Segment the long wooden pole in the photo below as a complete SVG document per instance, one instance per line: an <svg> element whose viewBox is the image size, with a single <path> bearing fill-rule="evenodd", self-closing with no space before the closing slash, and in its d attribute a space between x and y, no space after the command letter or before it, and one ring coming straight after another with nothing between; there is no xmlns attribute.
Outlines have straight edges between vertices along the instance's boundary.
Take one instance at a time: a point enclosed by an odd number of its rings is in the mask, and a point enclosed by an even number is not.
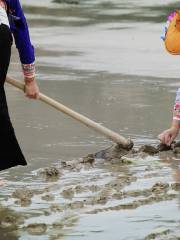
<svg viewBox="0 0 180 240"><path fill-rule="evenodd" d="M131 148L133 144L131 140L127 139L111 130L101 125L86 117L81 114L78 113L62 104L45 95L41 93L40 92L39 99L42 101L60 111L82 123L88 127L93 129L103 135L107 138L120 145L125 148L129 149ZM6 82L24 91L24 83L21 82L15 79L8 77L6 78Z"/></svg>

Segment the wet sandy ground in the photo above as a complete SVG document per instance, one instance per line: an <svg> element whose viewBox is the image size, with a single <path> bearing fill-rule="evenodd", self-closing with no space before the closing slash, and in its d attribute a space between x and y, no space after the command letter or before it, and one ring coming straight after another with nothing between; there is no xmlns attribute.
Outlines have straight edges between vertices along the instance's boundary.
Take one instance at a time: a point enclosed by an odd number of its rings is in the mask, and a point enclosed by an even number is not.
<svg viewBox="0 0 180 240"><path fill-rule="evenodd" d="M130 240L151 239L180 239L179 194L180 171L179 166L179 149L147 155L142 148L140 153L135 152L121 157L113 156L110 162L107 155L102 156L102 152L95 156L91 154L110 147L112 143L63 115L39 102L34 102L24 98L23 94L10 86L6 86L10 111L18 139L26 156L29 165L25 168L21 167L2 172L0 177L6 179L8 186L1 189L0 233L4 240L18 239L23 240L94 239ZM31 9L24 5L31 28L32 39L36 46L37 60L37 75L41 91L127 137L131 137L135 144L135 151L145 144L157 145L158 141L156 136L163 130L168 127L172 116L171 112L176 90L179 85L179 70L180 58L174 58L166 54L160 40L160 36L164 19L170 9L177 8L178 3L173 1L167 1L165 6L163 1L125 1L112 1L108 3L104 1L84 1L74 5L50 3L50 1L39 2L30 0ZM16 52L14 48L10 73L13 77L21 78L20 68Z"/></svg>
<svg viewBox="0 0 180 240"><path fill-rule="evenodd" d="M179 204L180 180L180 173L177 169L180 150L179 143L171 149L164 151L158 152L154 146L144 146L139 149L134 149L130 151L121 150L119 147L115 146L99 152L93 155L91 154L81 159L70 161L62 161L61 164L35 171L33 176L28 180L19 184L19 186L15 191L13 182L8 183L9 192L2 203L3 207L1 210L0 228L5 239L42 239L75 239L79 238L88 239L96 238L105 239L143 239L147 240L154 239L179 239L180 230L179 227L179 216L176 212ZM116 229L116 236L112 233ZM128 231L129 226L133 231Z"/></svg>

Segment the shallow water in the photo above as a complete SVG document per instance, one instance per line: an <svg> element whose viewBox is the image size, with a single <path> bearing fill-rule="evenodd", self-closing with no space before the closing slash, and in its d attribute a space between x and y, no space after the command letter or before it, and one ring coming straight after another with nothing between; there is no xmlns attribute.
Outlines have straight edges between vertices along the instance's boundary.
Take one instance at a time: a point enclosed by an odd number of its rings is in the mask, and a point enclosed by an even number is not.
<svg viewBox="0 0 180 240"><path fill-rule="evenodd" d="M135 143L136 148L146 143L157 143L157 135L170 125L175 94L179 84L179 72L180 58L171 56L166 53L160 38L167 14L178 7L178 2L172 1L141 1L97 1L73 1L79 4L52 3L48 0L38 1L24 1L23 5L29 22L32 40L36 48L37 64L37 78L41 91L75 110L116 131L126 137L131 137ZM80 239L109 239L118 240L131 239L136 240L143 239L149 234L156 230L162 231L167 229L171 231L165 239L173 239L180 237L179 229L180 225L178 195L171 199L158 202L148 203L135 209L119 210L116 206L136 200L128 196L122 200L113 198L114 194L124 191L139 189L149 189L157 182L170 183L179 182L179 164L178 159L168 159L146 158L135 159L135 164L124 166L120 164L102 163L97 164L92 168L77 170L63 170L62 176L58 181L48 182L38 175L38 169L54 165L59 166L61 161L77 160L89 153L93 153L112 145L108 140L42 103L26 99L21 92L8 85L6 87L10 111L16 134L28 162L28 166L15 168L0 174L8 181L8 186L2 189L1 195L2 199L9 197L8 201L2 201L3 205L26 217L25 225L19 224L20 230L4 237L3 239ZM51 214L45 213L54 204L62 205L78 201L89 201L95 195L101 194L100 188L104 192L108 201L99 206L98 204L86 204L82 208L75 207ZM23 207L16 203L11 197L12 192L18 188L42 189L44 193L34 196L32 202L29 206ZM37 222L48 223L47 233L33 236L21 227ZM9 74L17 78L22 78L16 50L13 48L13 56ZM86 188L82 193L76 193L70 200L63 197L62 193L64 189L75 188L80 185ZM129 175L130 182L119 189L112 187L113 180L118 183ZM54 195L55 199L50 201L41 200L48 186L48 193ZM53 228L52 224L56 221L60 221L64 228ZM99 187L95 193L87 188L91 184ZM89 214L94 210L97 214ZM140 193L139 198L144 198Z"/></svg>

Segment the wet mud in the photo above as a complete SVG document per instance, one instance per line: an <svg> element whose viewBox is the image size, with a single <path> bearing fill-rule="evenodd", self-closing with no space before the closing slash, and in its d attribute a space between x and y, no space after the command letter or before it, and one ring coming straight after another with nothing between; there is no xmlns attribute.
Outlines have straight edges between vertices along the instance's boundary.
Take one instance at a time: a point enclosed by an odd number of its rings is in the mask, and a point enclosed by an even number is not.
<svg viewBox="0 0 180 240"><path fill-rule="evenodd" d="M144 180L149 179L153 181L150 187L138 188L138 177L131 172L130 168L135 168L139 166L139 162L146 161L150 157L154 158L156 156L161 161L162 154L167 157L171 156L172 158L177 156L180 143L173 143L171 147L166 147L162 145L155 146L145 145L137 149L126 150L114 145L109 148L94 154L90 154L86 157L75 160L65 162L63 161L57 166L41 169L37 173L36 178L40 179L41 183L43 180L47 185L41 188L25 188L17 189L8 197L9 207L13 206L17 209L24 209L20 214L16 213L9 215L8 211L2 207L0 226L4 231L15 234L23 234L31 236L49 236L53 239L60 239L64 236L71 236L73 228L78 224L80 214L95 215L105 212L120 211L133 211L144 206L148 206L163 202L172 201L178 198L180 190L180 181L172 181L166 182L158 180L158 170L161 166L155 166L153 162L142 171ZM158 239L164 239L165 235L169 239L179 239L171 229L167 229L144 236L144 240ZM29 211L34 206L41 203L46 205L41 211L38 206L37 211L32 210L32 216ZM137 187L132 188L134 183ZM47 224L46 218L49 219ZM39 223L38 219L41 219Z"/></svg>
<svg viewBox="0 0 180 240"><path fill-rule="evenodd" d="M19 214L14 211L9 209L10 208L5 208L1 206L0 209L0 225L1 239L6 239L13 240L18 239L19 234L18 233L19 226L23 224L24 222L24 217L19 215Z"/></svg>
<svg viewBox="0 0 180 240"><path fill-rule="evenodd" d="M36 223L37 224L30 224L26 227L26 231L31 235L42 235L46 232L47 228L47 226L44 222L44 224L40 224Z"/></svg>
<svg viewBox="0 0 180 240"><path fill-rule="evenodd" d="M146 156L153 156L158 155L156 156L161 156L162 153L164 153L170 156L170 155L176 157L180 156L180 142L173 142L170 147L164 144L159 144L155 146L151 145L143 145L137 149L132 147L129 149L124 148L121 146L116 144L104 150L98 152L94 154L90 154L84 158L83 159L85 163L87 162L92 163L96 160L94 159L102 159L108 161L120 160L123 163L124 158L122 157L127 156L132 157L132 158L136 156Z"/></svg>

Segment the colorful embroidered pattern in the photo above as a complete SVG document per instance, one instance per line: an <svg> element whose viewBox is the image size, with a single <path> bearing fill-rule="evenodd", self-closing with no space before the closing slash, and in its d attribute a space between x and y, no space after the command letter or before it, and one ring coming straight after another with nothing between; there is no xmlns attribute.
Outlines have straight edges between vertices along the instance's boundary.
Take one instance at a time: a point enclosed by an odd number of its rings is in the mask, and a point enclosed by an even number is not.
<svg viewBox="0 0 180 240"><path fill-rule="evenodd" d="M168 17L166 24L164 28L163 35L161 37L162 40L165 41L167 32L170 24L173 20L176 15L176 12L172 12L174 13L171 13Z"/></svg>
<svg viewBox="0 0 180 240"><path fill-rule="evenodd" d="M180 120L180 87L177 92L176 99L174 107L174 114L173 119L176 120Z"/></svg>
<svg viewBox="0 0 180 240"><path fill-rule="evenodd" d="M22 64L22 68L24 75L25 78L31 78L35 77L35 63L31 63L33 64Z"/></svg>

